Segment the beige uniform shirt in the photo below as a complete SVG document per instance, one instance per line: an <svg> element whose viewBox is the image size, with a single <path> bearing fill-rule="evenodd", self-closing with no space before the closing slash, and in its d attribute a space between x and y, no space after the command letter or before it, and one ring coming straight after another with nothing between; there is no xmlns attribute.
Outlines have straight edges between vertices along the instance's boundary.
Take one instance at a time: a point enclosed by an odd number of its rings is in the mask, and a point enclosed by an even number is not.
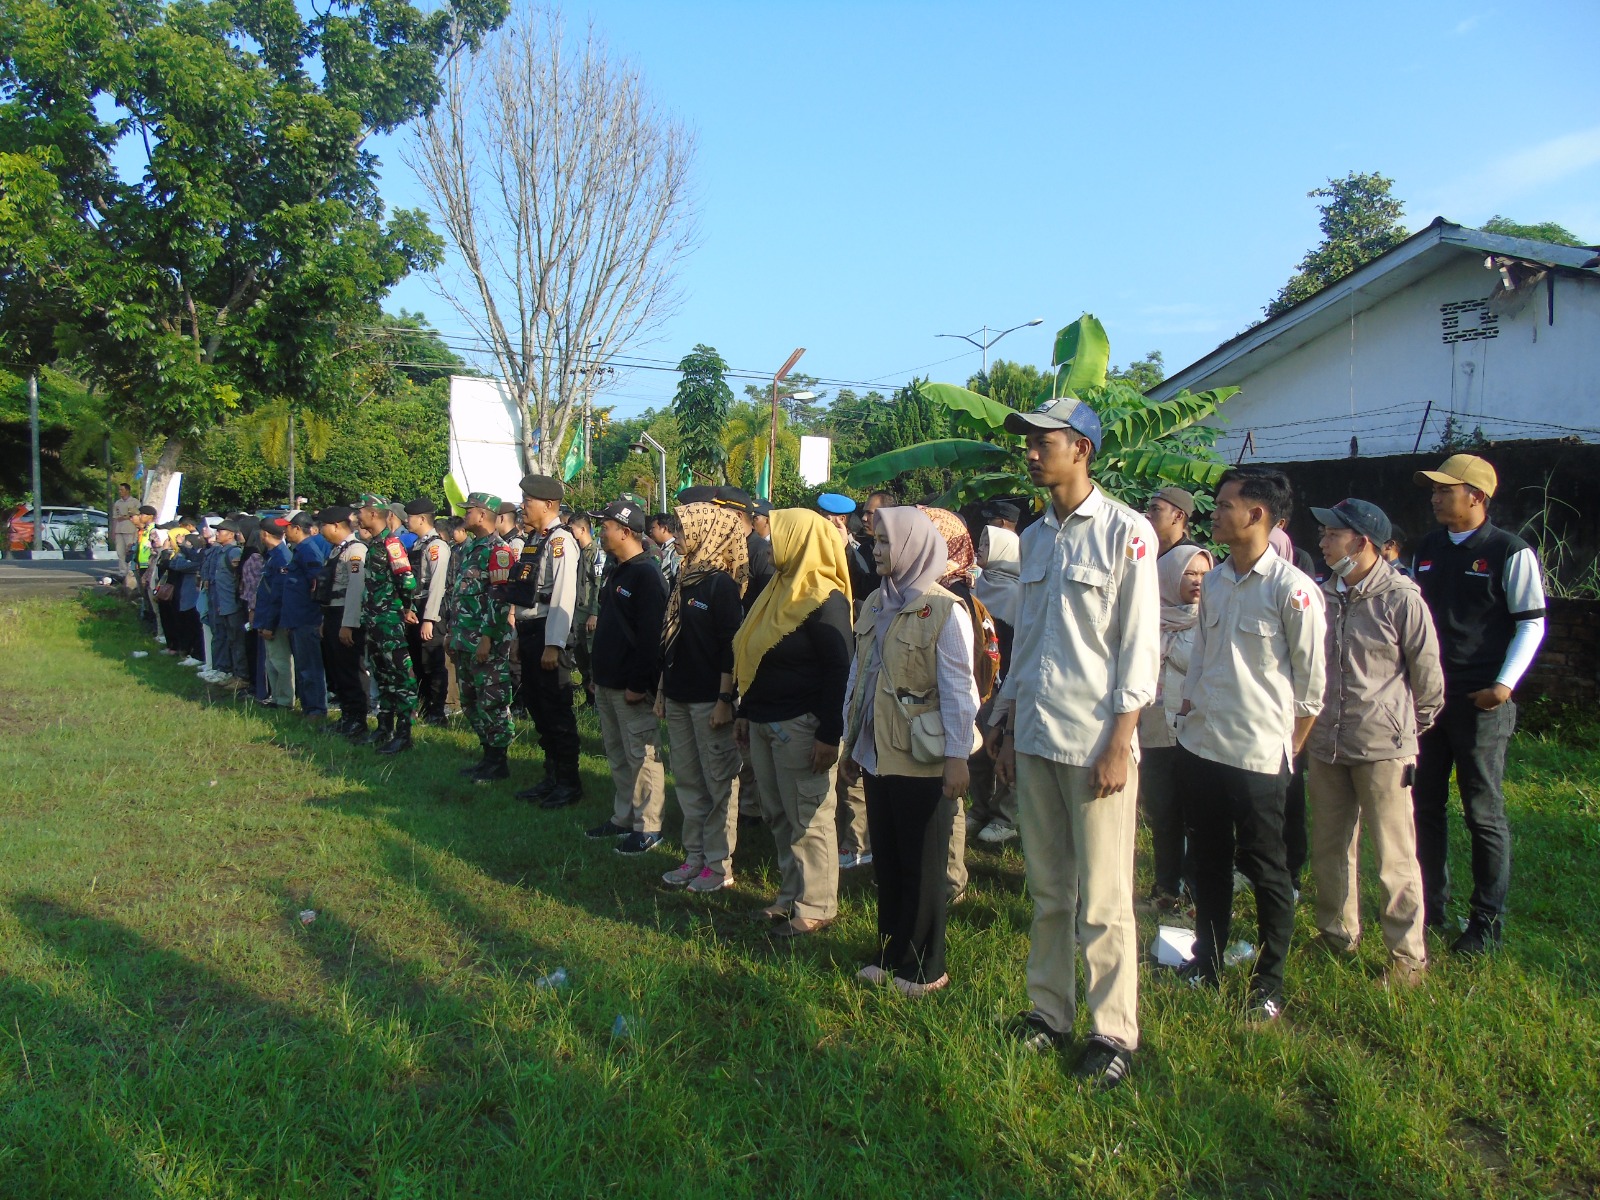
<svg viewBox="0 0 1600 1200"><path fill-rule="evenodd" d="M1203 578L1195 642L1182 694L1192 711L1179 719L1179 743L1201 758L1259 773L1276 774L1293 759L1293 726L1298 717L1314 717L1322 708L1325 679L1325 606L1319 587L1292 564L1269 550L1240 579L1229 557Z"/></svg>
<svg viewBox="0 0 1600 1200"><path fill-rule="evenodd" d="M1148 520L1094 488L1087 499L1062 521L1052 509L1021 534L1021 593L1010 667L995 712L1010 720L1016 751L1071 765L1088 765L1105 746L1115 714L1142 710L1156 695L1160 660L1157 540Z"/></svg>
<svg viewBox="0 0 1600 1200"><path fill-rule="evenodd" d="M537 594L550 598L536 604L531 611L532 618L546 620L544 642L545 646L566 647L572 630L577 598L581 548L568 530L561 529L551 532L541 555L541 566Z"/></svg>
<svg viewBox="0 0 1600 1200"><path fill-rule="evenodd" d="M140 505L137 499L130 497L126 499L119 498L113 503L111 528L112 536L131 536L137 533L131 519L137 515Z"/></svg>

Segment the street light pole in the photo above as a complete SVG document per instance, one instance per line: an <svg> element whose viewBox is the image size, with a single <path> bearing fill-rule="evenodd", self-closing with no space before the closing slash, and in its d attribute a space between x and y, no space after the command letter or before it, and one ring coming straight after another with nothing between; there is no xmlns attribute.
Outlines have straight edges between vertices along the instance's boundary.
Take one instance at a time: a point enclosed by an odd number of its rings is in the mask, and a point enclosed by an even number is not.
<svg viewBox="0 0 1600 1200"><path fill-rule="evenodd" d="M762 498L770 501L775 490L776 460L776 449L778 425L778 386L781 380L786 377L805 352L805 348L797 348L774 376L772 383L771 418L769 441L768 470L768 494Z"/></svg>
<svg viewBox="0 0 1600 1200"><path fill-rule="evenodd" d="M940 333L935 336L954 338L967 341L982 351L982 372L987 380L987 350L1008 334L1021 328L1037 326L1043 324L1043 318L1037 318L998 332L991 338L989 334L990 327L986 324L972 335ZM983 340L977 339L980 333Z"/></svg>
<svg viewBox="0 0 1600 1200"><path fill-rule="evenodd" d="M660 506L657 512L668 512L667 473L667 454L664 447L647 432L641 432L639 442L633 443L630 448L642 450L648 447L656 454L658 461L658 477Z"/></svg>

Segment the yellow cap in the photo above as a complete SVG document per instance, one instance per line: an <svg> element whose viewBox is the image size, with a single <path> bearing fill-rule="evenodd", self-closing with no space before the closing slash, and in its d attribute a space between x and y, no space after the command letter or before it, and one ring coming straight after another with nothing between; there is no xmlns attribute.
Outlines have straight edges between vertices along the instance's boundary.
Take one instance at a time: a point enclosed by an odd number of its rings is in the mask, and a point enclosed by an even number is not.
<svg viewBox="0 0 1600 1200"><path fill-rule="evenodd" d="M1455 454L1446 459L1436 471L1417 471L1413 478L1418 485L1429 486L1436 483L1448 485L1466 484L1479 490L1491 498L1497 489L1497 475L1492 465L1482 458L1468 454Z"/></svg>

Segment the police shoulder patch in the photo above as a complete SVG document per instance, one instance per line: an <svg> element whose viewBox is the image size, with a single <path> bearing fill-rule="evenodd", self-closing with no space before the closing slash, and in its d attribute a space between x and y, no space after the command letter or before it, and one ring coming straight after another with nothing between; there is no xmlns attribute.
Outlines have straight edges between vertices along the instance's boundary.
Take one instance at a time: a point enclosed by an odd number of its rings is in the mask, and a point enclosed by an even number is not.
<svg viewBox="0 0 1600 1200"><path fill-rule="evenodd" d="M565 539L558 537L553 539L552 538L551 551L552 558L559 559L564 556L565 548Z"/></svg>
<svg viewBox="0 0 1600 1200"><path fill-rule="evenodd" d="M429 557L430 561L437 561L439 556L440 548L440 544L436 543L429 546Z"/></svg>

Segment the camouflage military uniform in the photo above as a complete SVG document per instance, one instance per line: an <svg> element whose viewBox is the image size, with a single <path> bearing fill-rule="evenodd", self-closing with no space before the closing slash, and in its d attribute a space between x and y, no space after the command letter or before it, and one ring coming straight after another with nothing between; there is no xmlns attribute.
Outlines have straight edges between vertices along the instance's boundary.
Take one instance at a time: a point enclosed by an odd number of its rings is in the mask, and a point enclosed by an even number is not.
<svg viewBox="0 0 1600 1200"><path fill-rule="evenodd" d="M377 687L379 716L391 714L409 718L418 706L418 689L411 663L403 616L417 585L404 547L397 536L389 534L369 540L362 570L364 577L361 599L361 624L365 631L369 661Z"/></svg>
<svg viewBox="0 0 1600 1200"><path fill-rule="evenodd" d="M474 536L451 559L454 582L450 597L449 648L454 661L461 704L474 732L486 748L504 750L512 741L510 654L516 636L509 619L509 604L493 595L490 583L503 583L509 574L513 556L497 533ZM476 655L482 637L490 638L488 660L479 664Z"/></svg>

